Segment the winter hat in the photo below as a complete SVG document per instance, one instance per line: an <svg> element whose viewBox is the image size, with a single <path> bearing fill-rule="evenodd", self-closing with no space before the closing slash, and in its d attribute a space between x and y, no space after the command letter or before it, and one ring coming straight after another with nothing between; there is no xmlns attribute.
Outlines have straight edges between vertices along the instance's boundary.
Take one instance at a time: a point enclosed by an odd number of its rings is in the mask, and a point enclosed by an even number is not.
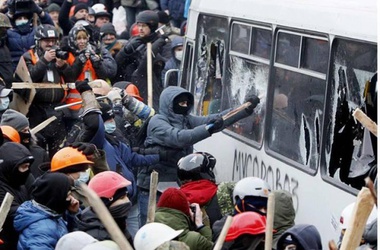
<svg viewBox="0 0 380 250"><path fill-rule="evenodd" d="M167 188L162 194L157 204L157 208L162 207L170 208L178 210L182 212L188 216L190 216L189 208L189 202L186 197L186 196L181 190L174 188Z"/></svg>
<svg viewBox="0 0 380 250"><path fill-rule="evenodd" d="M170 18L168 14L164 11L159 11L157 12L159 19L159 23L168 24L170 22Z"/></svg>
<svg viewBox="0 0 380 250"><path fill-rule="evenodd" d="M110 23L105 23L100 29L100 33L102 37L108 34L112 34L111 35L117 36L115 28L113 24L109 22Z"/></svg>
<svg viewBox="0 0 380 250"><path fill-rule="evenodd" d="M83 9L84 9L88 10L88 6L84 3L79 3L75 5L74 11L74 15L79 11Z"/></svg>
<svg viewBox="0 0 380 250"><path fill-rule="evenodd" d="M102 116L103 121L106 121L115 117L112 107L110 105L103 102L99 102L100 106L100 109L102 113L101 117Z"/></svg>
<svg viewBox="0 0 380 250"><path fill-rule="evenodd" d="M98 242L98 240L97 240L90 235L84 232L80 231L74 231L76 232L71 232L67 234L60 238L56 245L55 250L80 250L84 248L86 246L90 244Z"/></svg>
<svg viewBox="0 0 380 250"><path fill-rule="evenodd" d="M60 11L60 7L59 5L55 3L51 3L46 9L47 12L49 13L55 11L59 12Z"/></svg>
<svg viewBox="0 0 380 250"><path fill-rule="evenodd" d="M24 115L21 113L12 109L7 109L3 114L1 120L0 125L6 125L10 126L14 128L18 131L20 131L27 127L29 127L29 122L25 115Z"/></svg>
<svg viewBox="0 0 380 250"><path fill-rule="evenodd" d="M47 172L35 180L32 186L32 190L31 195L34 200L39 203L51 209L59 214L63 214L67 208L71 201L66 201L68 193L71 189L71 185L69 177L65 174L56 172Z"/></svg>

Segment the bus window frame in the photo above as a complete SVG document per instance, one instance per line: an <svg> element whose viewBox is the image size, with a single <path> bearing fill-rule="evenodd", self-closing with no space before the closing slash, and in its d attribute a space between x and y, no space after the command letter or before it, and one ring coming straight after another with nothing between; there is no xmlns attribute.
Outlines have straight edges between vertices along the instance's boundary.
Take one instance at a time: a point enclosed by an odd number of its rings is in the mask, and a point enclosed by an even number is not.
<svg viewBox="0 0 380 250"><path fill-rule="evenodd" d="M190 91L193 91L192 87L193 83L193 79L195 54L194 52L195 42L192 40L187 38L185 39L183 63L181 63L180 75L181 73L180 79L178 85ZM183 77L186 76L186 79Z"/></svg>

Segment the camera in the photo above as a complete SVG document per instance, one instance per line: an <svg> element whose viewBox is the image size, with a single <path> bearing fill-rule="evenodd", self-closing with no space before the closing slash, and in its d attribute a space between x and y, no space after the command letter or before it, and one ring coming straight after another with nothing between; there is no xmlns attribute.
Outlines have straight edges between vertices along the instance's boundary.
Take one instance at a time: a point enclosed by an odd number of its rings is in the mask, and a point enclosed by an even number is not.
<svg viewBox="0 0 380 250"><path fill-rule="evenodd" d="M56 53L56 57L63 60L67 60L69 56L69 53L56 46L52 47L52 49L54 49Z"/></svg>

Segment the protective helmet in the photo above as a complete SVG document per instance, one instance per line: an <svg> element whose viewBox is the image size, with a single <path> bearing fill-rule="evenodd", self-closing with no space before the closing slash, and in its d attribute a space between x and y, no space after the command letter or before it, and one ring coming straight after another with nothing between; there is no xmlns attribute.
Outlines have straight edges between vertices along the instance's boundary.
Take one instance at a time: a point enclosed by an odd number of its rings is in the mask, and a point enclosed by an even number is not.
<svg viewBox="0 0 380 250"><path fill-rule="evenodd" d="M125 90L126 90L127 94L139 100L139 101L143 101L143 99L140 95L139 90L134 84L130 83L131 84L128 84Z"/></svg>
<svg viewBox="0 0 380 250"><path fill-rule="evenodd" d="M139 34L139 29L137 25L137 23L135 23L131 25L129 32L131 34L129 34L131 38L134 37L138 36Z"/></svg>
<svg viewBox="0 0 380 250"><path fill-rule="evenodd" d="M42 39L47 39L49 38L58 39L59 37L58 33L55 27L49 24L42 24L37 27L34 35L34 39L38 41Z"/></svg>
<svg viewBox="0 0 380 250"><path fill-rule="evenodd" d="M0 13L0 27L7 28L11 28L12 26L8 17L8 16L2 13Z"/></svg>
<svg viewBox="0 0 380 250"><path fill-rule="evenodd" d="M254 235L263 234L265 233L266 221L266 217L255 212L251 212L247 211L247 212L240 213L235 215L232 222L225 239L226 242L232 241L244 234L249 234Z"/></svg>
<svg viewBox="0 0 380 250"><path fill-rule="evenodd" d="M95 15L95 11L94 10L92 7L88 7L88 15Z"/></svg>
<svg viewBox="0 0 380 250"><path fill-rule="evenodd" d="M95 13L95 17L106 16L110 18L111 16L111 15L107 10L106 6L105 5L101 3L97 3L92 6L92 10L93 9Z"/></svg>
<svg viewBox="0 0 380 250"><path fill-rule="evenodd" d="M90 36L88 30L84 27L85 26L78 24L80 25L75 25L70 31L68 35L68 44L70 48L74 50L77 49L76 37L77 37L78 32L82 31L86 32L89 40Z"/></svg>
<svg viewBox="0 0 380 250"><path fill-rule="evenodd" d="M6 125L1 125L3 126L0 126L4 138L8 139L13 142L20 143L21 141L20 135L19 134L17 130L10 126Z"/></svg>
<svg viewBox="0 0 380 250"><path fill-rule="evenodd" d="M269 184L263 180L257 177L247 177L237 182L233 191L233 197L236 204L237 198L237 197L241 199L241 200L245 198L243 197L250 196L263 197L268 198L268 195L271 191Z"/></svg>
<svg viewBox="0 0 380 250"><path fill-rule="evenodd" d="M345 229L347 229L351 219L355 204L355 201L344 208L341 214L340 219L340 225L342 230ZM366 223L367 225L371 223L373 220L377 218L377 210L376 206L374 206L368 218Z"/></svg>
<svg viewBox="0 0 380 250"><path fill-rule="evenodd" d="M88 187L94 191L100 198L105 198L109 199L113 197L117 190L127 186L131 185L131 182L123 177L123 176L113 171L105 171L95 175L90 181L88 185Z"/></svg>
<svg viewBox="0 0 380 250"><path fill-rule="evenodd" d="M84 154L78 150L72 147L65 147L55 153L51 161L51 171L53 172L65 169L66 168L76 165L83 164L94 164L94 162L88 160Z"/></svg>
<svg viewBox="0 0 380 250"><path fill-rule="evenodd" d="M106 96L111 89L111 86L105 81L101 79L97 79L97 80L92 81L88 83L89 85L92 89L94 93L95 94L103 96Z"/></svg>
<svg viewBox="0 0 380 250"><path fill-rule="evenodd" d="M168 226L162 223L152 222L145 225L138 230L136 234L133 242L136 249L141 250L153 250L155 249L164 243L171 240L175 238L183 232L183 229L179 230L175 230Z"/></svg>
<svg viewBox="0 0 380 250"><path fill-rule="evenodd" d="M136 18L136 23L144 23L148 25L151 30L151 33L155 32L155 31L158 27L159 18L157 13L151 10L146 10L139 13Z"/></svg>
<svg viewBox="0 0 380 250"><path fill-rule="evenodd" d="M215 168L216 161L215 157L208 153L204 152L198 152L196 153L190 154L186 156L181 158L178 162L178 176L181 181L186 180L198 180L202 179L215 180L215 176L213 172L214 166Z"/></svg>

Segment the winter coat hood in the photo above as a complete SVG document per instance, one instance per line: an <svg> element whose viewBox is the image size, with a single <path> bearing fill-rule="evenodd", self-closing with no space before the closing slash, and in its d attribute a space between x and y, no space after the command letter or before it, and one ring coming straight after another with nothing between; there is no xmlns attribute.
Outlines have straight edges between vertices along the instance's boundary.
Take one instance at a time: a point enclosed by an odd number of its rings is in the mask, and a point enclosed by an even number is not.
<svg viewBox="0 0 380 250"><path fill-rule="evenodd" d="M189 92L183 88L175 86L170 86L165 89L162 92L160 96L159 111L160 114L166 116L169 120L169 122L173 125L179 122L182 124L183 115L174 113L174 99L178 96L182 94L187 95L190 101L188 104L188 110L187 115L191 113L194 103L194 96Z"/></svg>
<svg viewBox="0 0 380 250"><path fill-rule="evenodd" d="M316 227L312 225L306 224L300 224L292 227L286 231L284 233L280 238L277 245L277 250L282 249L283 244L288 241L288 235L291 239L291 241L296 243L297 245L297 250L299 246L301 248L299 249L310 250L322 250L321 238L319 233Z"/></svg>
<svg viewBox="0 0 380 250"><path fill-rule="evenodd" d="M285 231L291 227L294 226L295 214L295 209L294 209L292 197L290 193L284 190L277 190L273 192L275 195L275 202L276 204L274 214L274 222L273 226L276 231L273 235L273 246L276 246L278 240L284 231Z"/></svg>

